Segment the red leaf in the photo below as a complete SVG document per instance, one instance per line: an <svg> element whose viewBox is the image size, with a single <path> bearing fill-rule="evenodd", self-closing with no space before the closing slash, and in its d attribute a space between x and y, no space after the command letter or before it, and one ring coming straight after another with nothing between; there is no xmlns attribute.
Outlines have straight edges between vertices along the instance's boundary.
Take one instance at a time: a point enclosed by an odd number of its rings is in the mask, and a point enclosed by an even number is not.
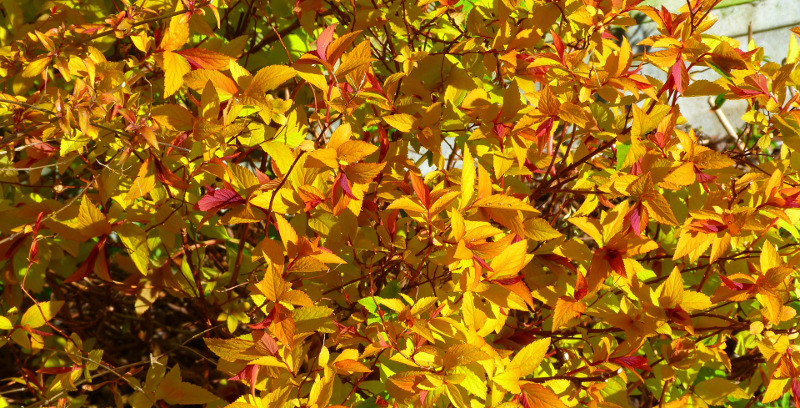
<svg viewBox="0 0 800 408"><path fill-rule="evenodd" d="M791 390L795 403L796 408L800 408L800 382L797 378L793 378L791 382Z"/></svg>
<svg viewBox="0 0 800 408"><path fill-rule="evenodd" d="M259 170L255 168L255 173L258 180L262 185L268 183L272 180L268 176Z"/></svg>
<svg viewBox="0 0 800 408"><path fill-rule="evenodd" d="M483 267L485 269L488 271L493 272L493 269L482 259L476 255L473 255L473 260Z"/></svg>
<svg viewBox="0 0 800 408"><path fill-rule="evenodd" d="M493 130L501 144L501 147L505 138L509 131L510 127L509 125L501 123L496 123L494 126Z"/></svg>
<svg viewBox="0 0 800 408"><path fill-rule="evenodd" d="M172 172L159 160L155 160L156 168L156 174L158 178L161 182L170 186L181 190L185 190L189 188L189 184L181 178L176 175Z"/></svg>
<svg viewBox="0 0 800 408"><path fill-rule="evenodd" d="M769 96L769 91L766 76L759 74L754 74L745 78L745 82L759 89L765 96Z"/></svg>
<svg viewBox="0 0 800 408"><path fill-rule="evenodd" d="M672 15L667 8L662 5L661 8L660 12L662 20L669 33L672 34L673 32L673 20Z"/></svg>
<svg viewBox="0 0 800 408"><path fill-rule="evenodd" d="M603 39L607 39L617 41L619 41L619 39L612 34L612 33L608 31L604 31L601 36Z"/></svg>
<svg viewBox="0 0 800 408"><path fill-rule="evenodd" d="M754 90L740 88L735 86L730 86L730 90L736 95L741 98L745 98L745 99L762 95L762 92Z"/></svg>
<svg viewBox="0 0 800 408"><path fill-rule="evenodd" d="M215 189L212 187L208 187L209 190L207 194L200 199L195 205L195 209L206 212L215 212L225 208L246 203L245 199L235 191L231 189Z"/></svg>
<svg viewBox="0 0 800 408"><path fill-rule="evenodd" d="M262 346L271 354L269 355L275 356L279 350L279 346L277 342L270 334L265 331L261 331L259 335L254 333L254 337L261 336L258 340L257 344Z"/></svg>
<svg viewBox="0 0 800 408"><path fill-rule="evenodd" d="M642 229L642 210L641 203L637 203L629 212L629 221L632 228L636 235L641 235Z"/></svg>
<svg viewBox="0 0 800 408"><path fill-rule="evenodd" d="M337 24L333 24L325 28L320 35L317 40L317 49L316 51L319 58L324 61L328 63L327 56L327 49L333 40L333 37L335 30Z"/></svg>
<svg viewBox="0 0 800 408"><path fill-rule="evenodd" d="M34 263L38 263L37 257L38 255L38 241L36 238L38 231L40 227L41 221L44 215L44 212L39 212L31 234L33 241L30 248L28 258L30 262Z"/></svg>
<svg viewBox="0 0 800 408"><path fill-rule="evenodd" d="M346 195L352 199L356 199L356 198L353 193L348 179L345 173L343 171L339 173L339 184L342 189Z"/></svg>
<svg viewBox="0 0 800 408"><path fill-rule="evenodd" d="M745 283L732 281L732 280L721 274L720 273L720 277L724 285L731 290L737 291L748 290L756 285L752 283Z"/></svg>
<svg viewBox="0 0 800 408"><path fill-rule="evenodd" d="M383 162L385 157L389 150L390 145L390 141L388 136L388 132L386 130L383 126L379 125L378 129L379 131L379 139L380 147L379 158L378 163Z"/></svg>
<svg viewBox="0 0 800 408"><path fill-rule="evenodd" d="M273 308L270 312L265 318L265 319L258 323L249 325L247 326L252 330L259 330L266 329L273 322L275 314L275 308Z"/></svg>
<svg viewBox="0 0 800 408"><path fill-rule="evenodd" d="M606 249L604 257L609 264L612 270L613 270L621 276L623 277L627 277L626 269L624 263L622 256L617 250L613 249Z"/></svg>
<svg viewBox="0 0 800 408"><path fill-rule="evenodd" d="M61 374L79 370L83 368L82 366L74 365L73 366L59 367L48 367L42 368L36 371L37 373L44 374Z"/></svg>
<svg viewBox="0 0 800 408"><path fill-rule="evenodd" d="M564 62L564 54L565 48L564 44L562 40L558 34L551 30L551 35L553 39L553 44L556 50L557 51L562 63Z"/></svg>
<svg viewBox="0 0 800 408"><path fill-rule="evenodd" d="M411 172L409 175L411 182L412 187L415 193L425 207L426 208L430 208L431 204L430 199L430 192L427 186L424 181L420 176L415 173Z"/></svg>
<svg viewBox="0 0 800 408"><path fill-rule="evenodd" d="M166 153L168 155L170 155L174 149L173 146L178 147L182 147L183 142L187 139L189 134L188 132L184 132L179 135L172 141L171 146L168 147Z"/></svg>
<svg viewBox="0 0 800 408"><path fill-rule="evenodd" d="M508 278L500 279L491 281L497 283L501 285L513 285L517 283L522 281L523 277L520 275L517 276Z"/></svg>
<svg viewBox="0 0 800 408"><path fill-rule="evenodd" d="M83 264L70 275L63 283L72 283L80 280L89 275L93 270L100 251L104 247L106 240L106 236L102 236L98 242L93 248Z"/></svg>
<svg viewBox="0 0 800 408"><path fill-rule="evenodd" d="M711 182L714 182L717 178L717 176L710 175L706 173L702 172L702 171L695 167L695 172L698 182L702 183L703 184Z"/></svg>
<svg viewBox="0 0 800 408"><path fill-rule="evenodd" d="M545 146L547 146L547 152L548 154L552 153L552 143L553 139L551 133L554 122L554 118L551 117L541 124L540 124L536 130L537 145L540 151L544 150Z"/></svg>
<svg viewBox="0 0 800 408"><path fill-rule="evenodd" d="M682 74L686 69L681 58L678 59L671 69L671 76L675 85L675 89L682 95L683 95L686 89L686 85L683 81Z"/></svg>
<svg viewBox="0 0 800 408"><path fill-rule="evenodd" d="M248 365L243 369L236 375L227 379L230 381L246 381L250 384L251 388L251 394L255 394L255 385L257 380L259 369L259 365Z"/></svg>
<svg viewBox="0 0 800 408"><path fill-rule="evenodd" d="M380 94L385 95L384 91L380 83L376 77L371 73L367 72L366 77L368 81L376 91L378 91Z"/></svg>
<svg viewBox="0 0 800 408"><path fill-rule="evenodd" d="M388 216L386 222L386 227L393 240L397 231L397 221L399 214L400 210L396 209L391 212Z"/></svg>
<svg viewBox="0 0 800 408"><path fill-rule="evenodd" d="M640 356L624 356L610 359L610 361L621 365L627 368L632 369L636 368L648 371L652 368L649 366L647 358Z"/></svg>
<svg viewBox="0 0 800 408"><path fill-rule="evenodd" d="M690 228L696 231L706 233L715 233L720 232L727 229L727 225L721 222L714 220L696 220L689 225Z"/></svg>
<svg viewBox="0 0 800 408"><path fill-rule="evenodd" d="M588 291L588 283L585 277L579 271L577 274L577 280L574 291L574 298L576 301L581 299L587 295Z"/></svg>

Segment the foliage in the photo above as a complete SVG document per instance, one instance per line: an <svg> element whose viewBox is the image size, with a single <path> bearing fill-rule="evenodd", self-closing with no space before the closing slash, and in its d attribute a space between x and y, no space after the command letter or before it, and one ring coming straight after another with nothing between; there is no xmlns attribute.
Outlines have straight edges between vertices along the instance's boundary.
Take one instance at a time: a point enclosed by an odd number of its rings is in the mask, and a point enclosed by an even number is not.
<svg viewBox="0 0 800 408"><path fill-rule="evenodd" d="M133 406L207 405L217 407L431 406L618 407L748 406L793 398L800 405L800 347L797 343L800 194L800 100L797 38L783 63L765 62L762 48L709 33L717 0L691 0L674 13L628 0L220 0L6 0L2 3L1 50L0 257L3 273L0 306L0 406ZM684 120L677 101L696 96L746 101L745 126L734 139L713 144ZM658 33L633 46L623 35L642 15L655 22ZM715 81L692 78L700 68L717 74Z"/></svg>

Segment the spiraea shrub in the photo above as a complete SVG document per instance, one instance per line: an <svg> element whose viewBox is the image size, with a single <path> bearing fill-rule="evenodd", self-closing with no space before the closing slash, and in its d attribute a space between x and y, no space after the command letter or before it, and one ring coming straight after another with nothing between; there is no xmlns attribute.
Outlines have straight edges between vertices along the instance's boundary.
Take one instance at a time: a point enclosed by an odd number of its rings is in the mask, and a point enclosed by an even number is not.
<svg viewBox="0 0 800 408"><path fill-rule="evenodd" d="M760 46L709 33L719 0L689 0L678 10L654 7L630 0L7 0L0 2L0 233L0 406L50 407L107 406L142 408L187 405L218 407L743 407L800 404L797 265L800 261L800 69L796 27L785 60L767 61ZM686 122L678 102L687 97L711 98L715 110L731 99L746 107L743 128L708 136ZM626 37L631 27L650 23L652 36L632 42Z"/></svg>

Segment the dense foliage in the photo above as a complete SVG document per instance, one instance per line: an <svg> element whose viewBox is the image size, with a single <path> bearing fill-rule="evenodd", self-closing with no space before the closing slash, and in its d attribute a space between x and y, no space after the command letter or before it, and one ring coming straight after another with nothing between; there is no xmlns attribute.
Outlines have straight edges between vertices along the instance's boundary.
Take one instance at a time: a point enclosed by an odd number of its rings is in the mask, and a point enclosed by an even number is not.
<svg viewBox="0 0 800 408"><path fill-rule="evenodd" d="M477 407L698 407L800 402L797 265L800 260L800 93L796 28L785 61L767 62L760 47L709 34L718 0L688 0L679 11L645 6L638 0L322 0L7 0L0 2L0 137L0 285L0 407L205 405L216 407L434 406ZM746 100L745 127L727 138L709 139L686 123L676 102L690 96ZM626 27L651 22L658 33L635 45L625 38ZM717 73L715 81L693 79L698 69Z"/></svg>

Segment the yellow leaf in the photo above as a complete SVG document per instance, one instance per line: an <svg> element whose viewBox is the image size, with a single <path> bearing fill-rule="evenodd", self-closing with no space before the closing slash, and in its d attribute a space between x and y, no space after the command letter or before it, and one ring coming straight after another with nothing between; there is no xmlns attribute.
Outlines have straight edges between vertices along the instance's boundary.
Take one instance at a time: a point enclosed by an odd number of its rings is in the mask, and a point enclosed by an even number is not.
<svg viewBox="0 0 800 408"><path fill-rule="evenodd" d="M426 213L426 209L408 196L404 196L391 202L391 203L387 208L387 210L401 209L407 211L419 213Z"/></svg>
<svg viewBox="0 0 800 408"><path fill-rule="evenodd" d="M149 268L149 260L150 254L147 242L147 237L145 231L140 227L131 223L126 223L114 228L127 250L132 260L141 274L147 276Z"/></svg>
<svg viewBox="0 0 800 408"><path fill-rule="evenodd" d="M509 367L517 367L520 371L520 377L524 377L532 374L538 368L547 352L551 342L550 337L537 340L527 345L515 355L510 364Z"/></svg>
<svg viewBox="0 0 800 408"><path fill-rule="evenodd" d="M449 191L440 197L431 205L430 212L430 216L433 217L443 210L455 200L462 193L457 191Z"/></svg>
<svg viewBox="0 0 800 408"><path fill-rule="evenodd" d="M184 107L176 104L165 104L154 107L151 112L151 117L158 123L166 128L173 130L187 131L193 128L194 117L190 111Z"/></svg>
<svg viewBox="0 0 800 408"><path fill-rule="evenodd" d="M723 169L737 165L735 161L726 155L713 150L704 150L696 155L696 157L692 160L704 169Z"/></svg>
<svg viewBox="0 0 800 408"><path fill-rule="evenodd" d="M111 232L111 227L105 216L85 194L81 199L78 216L78 221L77 228L89 238L105 235Z"/></svg>
<svg viewBox="0 0 800 408"><path fill-rule="evenodd" d="M775 245L768 241L762 246L760 257L760 269L764 274L771 269L779 266L783 263Z"/></svg>
<svg viewBox="0 0 800 408"><path fill-rule="evenodd" d="M781 379L779 378L774 378L770 380L768 385L763 395L762 399L762 403L766 404L772 402L776 400L785 394L788 390L790 379L786 378Z"/></svg>
<svg viewBox="0 0 800 408"><path fill-rule="evenodd" d="M666 308L674 308L680 305L683 298L684 289L682 277L679 269L676 266L672 271L669 277L660 287L660 298L659 302L661 307Z"/></svg>
<svg viewBox="0 0 800 408"><path fill-rule="evenodd" d="M706 80L695 80L689 84L683 96L689 97L702 96L718 95L727 92L727 89L717 83Z"/></svg>
<svg viewBox="0 0 800 408"><path fill-rule="evenodd" d="M715 405L721 405L728 402L728 397L732 397L738 399L746 399L751 397L746 392L730 380L723 378L711 378L697 384L694 388L694 393L708 404Z"/></svg>
<svg viewBox="0 0 800 408"><path fill-rule="evenodd" d="M279 301L284 295L287 289L287 284L275 268L267 268L264 279L259 282L255 285L259 292L260 292L269 300L273 302Z"/></svg>
<svg viewBox="0 0 800 408"><path fill-rule="evenodd" d="M45 57L36 60L27 64L21 75L26 78L31 78L37 76L42 73L47 66L50 62L52 58L50 57Z"/></svg>
<svg viewBox="0 0 800 408"><path fill-rule="evenodd" d="M518 198L504 195L494 195L479 199L473 204L473 207L491 208L495 209L518 210L539 213L533 207L519 199Z"/></svg>
<svg viewBox="0 0 800 408"><path fill-rule="evenodd" d="M568 219L568 221L579 228L585 233L595 240L599 244L604 244L604 241L602 232L602 227L597 219L593 218L583 217L573 217Z"/></svg>
<svg viewBox="0 0 800 408"><path fill-rule="evenodd" d="M387 307L393 311L400 312L406 308L406 306L401 299L393 298L384 298L376 297L377 302L382 305Z"/></svg>
<svg viewBox="0 0 800 408"><path fill-rule="evenodd" d="M385 162L383 163L357 163L349 165L344 169L348 179L354 183L361 184L366 184L372 182L380 173L386 164Z"/></svg>
<svg viewBox="0 0 800 408"><path fill-rule="evenodd" d="M335 150L339 159L348 163L354 163L363 159L378 150L378 146L373 145L373 144L358 140L349 140L339 145Z"/></svg>
<svg viewBox="0 0 800 408"><path fill-rule="evenodd" d="M290 290L283 295L281 299L283 301L291 304L296 305L307 307L313 307L314 303L308 294L300 290Z"/></svg>
<svg viewBox="0 0 800 408"><path fill-rule="evenodd" d="M334 369L326 368L323 375L314 381L310 391L308 403L310 407L326 407L332 395L335 376Z"/></svg>
<svg viewBox="0 0 800 408"><path fill-rule="evenodd" d="M489 277L493 279L498 279L515 275L527 264L527 240L521 240L508 246L497 256L493 258L490 265L493 271L489 273Z"/></svg>
<svg viewBox="0 0 800 408"><path fill-rule="evenodd" d="M10 320L6 317L4 316L0 316L0 330L10 330L14 327Z"/></svg>
<svg viewBox="0 0 800 408"><path fill-rule="evenodd" d="M519 383L519 379L521 376L520 367L509 365L504 372L494 376L491 379L493 382L508 392L515 394L519 394L521 391Z"/></svg>
<svg viewBox="0 0 800 408"><path fill-rule="evenodd" d="M458 344L448 348L443 359L443 365L446 370L458 366L467 365L477 361L486 360L491 358L488 354L476 346L469 344Z"/></svg>
<svg viewBox="0 0 800 408"><path fill-rule="evenodd" d="M469 408L469 405L465 403L465 399L458 387L452 384L448 383L445 388L445 391L449 399L453 405L457 408Z"/></svg>
<svg viewBox="0 0 800 408"><path fill-rule="evenodd" d="M191 71L190 65L185 58L175 53L169 51L165 51L160 54L159 62L165 73L164 80L164 97L170 96L180 89L183 84L183 76Z"/></svg>
<svg viewBox="0 0 800 408"><path fill-rule="evenodd" d="M356 30L347 33L343 35L335 40L327 47L326 58L329 63L334 64L341 56L344 52L353 42L356 38L362 31L360 30Z"/></svg>
<svg viewBox="0 0 800 408"><path fill-rule="evenodd" d="M164 33L161 41L160 48L166 51L173 51L182 47L187 42L189 35L189 26L181 21L181 16L179 15L171 18L168 28Z"/></svg>
<svg viewBox="0 0 800 408"><path fill-rule="evenodd" d="M280 65L274 65L265 67L258 71L247 88L245 94L259 99L263 98L263 94L275 89L296 75L296 71L291 67Z"/></svg>
<svg viewBox="0 0 800 408"><path fill-rule="evenodd" d="M680 305L686 312L690 313L695 311L704 310L712 306L710 298L705 294L693 291L686 291L685 289Z"/></svg>
<svg viewBox="0 0 800 408"><path fill-rule="evenodd" d="M417 121L412 115L406 114L396 114L383 117L384 121L391 126L396 129L402 132L410 132L418 126Z"/></svg>
<svg viewBox="0 0 800 408"><path fill-rule="evenodd" d="M254 342L251 340L246 340L238 338L226 339L202 338L206 345L206 347L223 360L230 362L234 362L238 359L246 357L242 353L254 346ZM257 355L253 355L252 358L257 358Z"/></svg>
<svg viewBox="0 0 800 408"><path fill-rule="evenodd" d="M35 329L43 326L55 316L64 304L64 301L49 301L47 302L40 302L29 307L23 315L20 321L21 326Z"/></svg>
<svg viewBox="0 0 800 408"><path fill-rule="evenodd" d="M218 399L213 393L203 388L193 384L181 381L180 367L176 364L159 384L155 395L157 400L163 400L169 404L178 405L199 405L209 403Z"/></svg>
<svg viewBox="0 0 800 408"><path fill-rule="evenodd" d="M347 373L370 373L372 370L367 367L363 364L355 360L349 359L344 360L340 360L333 363L333 366L339 370L343 371Z"/></svg>
<svg viewBox="0 0 800 408"><path fill-rule="evenodd" d="M644 204L647 208L649 212L657 222L664 224L676 226L679 224L678 221L673 212L671 206L664 196L654 192L648 199L644 201Z"/></svg>
<svg viewBox="0 0 800 408"><path fill-rule="evenodd" d="M461 181L461 202L459 209L464 209L469 203L475 191L475 185L476 171L474 165L474 160L469 148L465 143L462 168Z"/></svg>
<svg viewBox="0 0 800 408"><path fill-rule="evenodd" d="M581 315L586 310L586 305L569 297L560 297L556 303L553 314L553 322L552 331L556 331L563 327L571 320Z"/></svg>
<svg viewBox="0 0 800 408"><path fill-rule="evenodd" d="M229 63L232 59L228 56L215 51L203 48L190 48L175 52L181 55L196 66L202 69L217 70L223 70L229 67Z"/></svg>
<svg viewBox="0 0 800 408"><path fill-rule="evenodd" d="M411 309L411 315L417 315L422 312L429 308L437 302L437 298L433 296L429 297L426 297L418 299Z"/></svg>
<svg viewBox="0 0 800 408"><path fill-rule="evenodd" d="M557 238L563 235L552 227L546 220L536 217L538 218L531 218L524 223L525 227L525 236L530 239L537 241L544 241Z"/></svg>
<svg viewBox="0 0 800 408"><path fill-rule="evenodd" d="M293 227L289 223L286 219L281 216L276 216L276 222L278 226L278 231L285 249L290 252L295 248L298 242L298 236Z"/></svg>
<svg viewBox="0 0 800 408"><path fill-rule="evenodd" d="M327 167L333 169L338 168L339 164L336 150L328 148L316 150L308 153L307 166L309 167L322 168Z"/></svg>

